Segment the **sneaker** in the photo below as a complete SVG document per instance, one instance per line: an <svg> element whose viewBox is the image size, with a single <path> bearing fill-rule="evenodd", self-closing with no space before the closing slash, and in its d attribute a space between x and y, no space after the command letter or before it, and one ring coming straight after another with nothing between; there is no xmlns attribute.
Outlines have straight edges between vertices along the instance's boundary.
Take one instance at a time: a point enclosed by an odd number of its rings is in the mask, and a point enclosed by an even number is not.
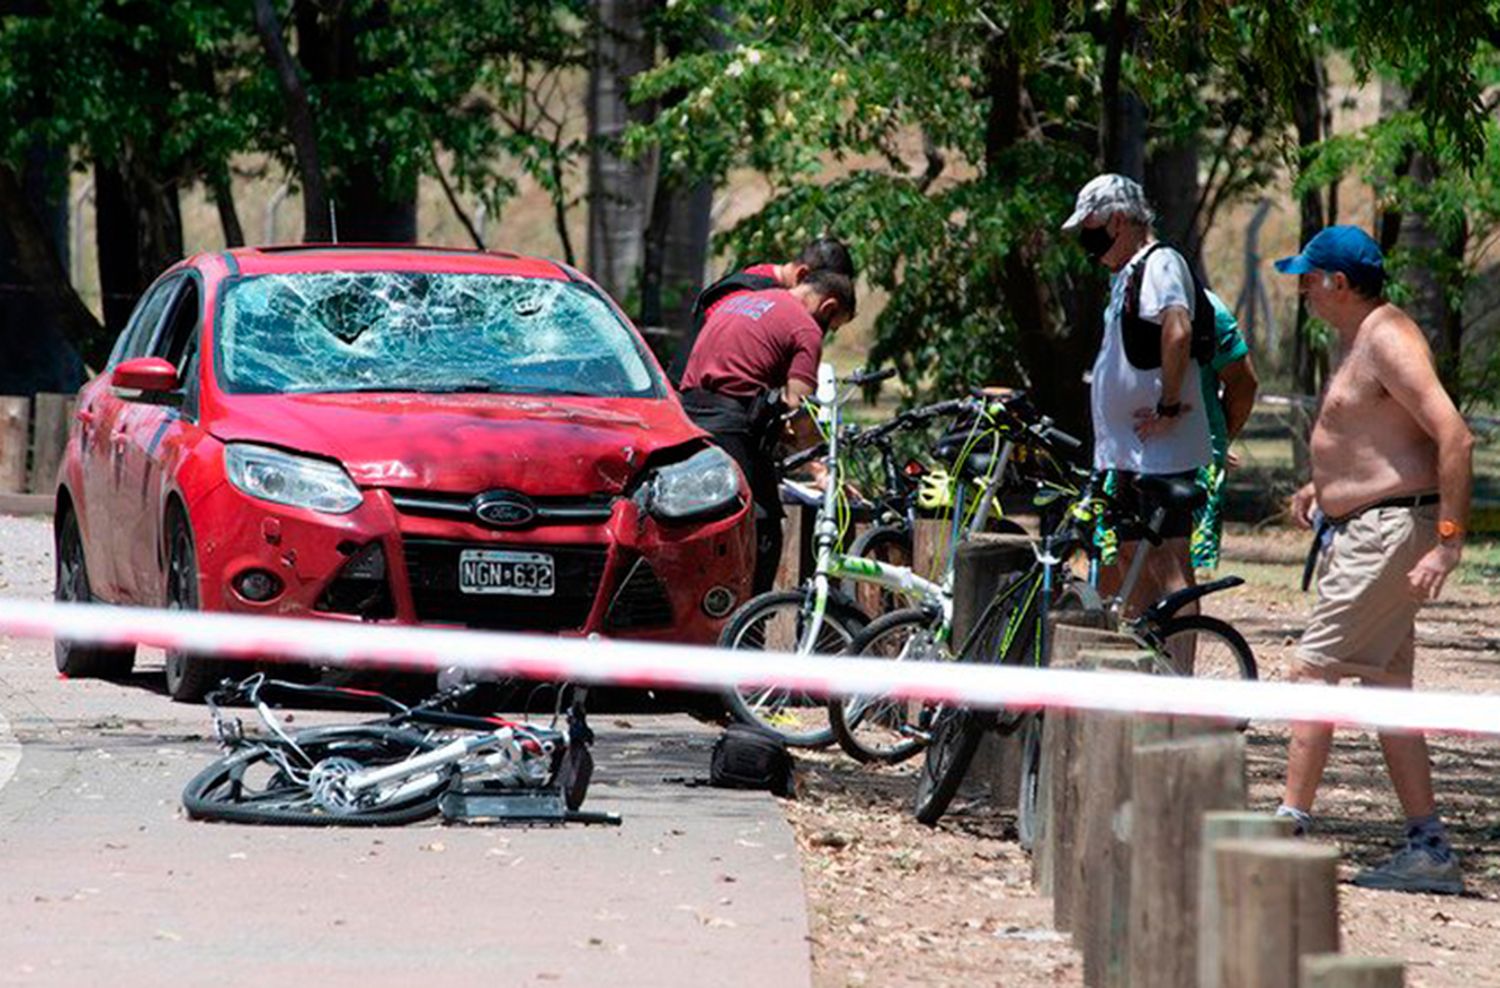
<svg viewBox="0 0 1500 988"><path fill-rule="evenodd" d="M1362 870L1353 878L1353 884L1364 888L1393 891L1453 895L1463 894L1465 888L1457 857L1450 853L1446 860L1440 860L1425 849L1408 846L1379 867Z"/></svg>
<svg viewBox="0 0 1500 988"><path fill-rule="evenodd" d="M1298 838L1307 837L1314 823L1310 814L1282 804L1274 813L1275 817L1279 819L1290 819L1293 823L1292 836Z"/></svg>

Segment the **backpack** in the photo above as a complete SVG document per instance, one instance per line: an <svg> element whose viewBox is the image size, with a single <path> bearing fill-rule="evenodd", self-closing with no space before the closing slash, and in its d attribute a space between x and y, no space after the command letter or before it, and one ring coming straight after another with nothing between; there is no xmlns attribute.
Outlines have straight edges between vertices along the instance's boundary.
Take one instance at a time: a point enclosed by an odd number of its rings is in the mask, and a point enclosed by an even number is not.
<svg viewBox="0 0 1500 988"><path fill-rule="evenodd" d="M1156 250L1171 245L1158 241L1150 246L1143 257L1132 268L1127 286L1124 308L1121 315L1121 331L1125 354L1131 366L1139 370L1152 370L1161 368L1161 326L1139 317L1140 298L1145 270L1150 257ZM1190 268L1189 273L1193 283L1194 303L1190 356L1202 366L1209 366L1215 353L1216 343L1215 314L1202 283Z"/></svg>
<svg viewBox="0 0 1500 988"><path fill-rule="evenodd" d="M775 278L741 272L735 272L707 286L698 295L692 310L690 327L673 359L668 375L673 386L679 388L695 343L702 330L708 310L717 302L732 294L748 291L758 291L779 287Z"/></svg>
<svg viewBox="0 0 1500 988"><path fill-rule="evenodd" d="M710 769L710 785L721 788L767 790L779 796L790 798L795 795L792 757L783 740L748 725L731 723L713 745Z"/></svg>

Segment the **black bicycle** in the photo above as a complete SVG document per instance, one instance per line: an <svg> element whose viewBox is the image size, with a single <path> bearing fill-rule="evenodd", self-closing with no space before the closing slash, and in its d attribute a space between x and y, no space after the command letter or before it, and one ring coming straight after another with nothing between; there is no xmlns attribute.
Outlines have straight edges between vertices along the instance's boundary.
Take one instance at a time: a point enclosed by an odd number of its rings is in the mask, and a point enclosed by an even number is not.
<svg viewBox="0 0 1500 988"><path fill-rule="evenodd" d="M1151 545L1161 544L1160 531L1169 511L1193 511L1201 502L1204 492L1192 482L1144 477L1139 484L1146 499L1155 506L1144 523L1098 491L1098 479L1090 476L1055 526L1049 529L1035 549L1037 559L1028 570L1003 583L976 620L958 652L958 661L1044 667L1050 652L1050 614L1063 609L1099 610L1113 615L1120 630L1132 636L1152 656L1155 670L1166 674L1255 680L1258 674L1253 654L1244 637L1229 623L1206 615L1178 615L1183 608L1206 596L1244 583L1240 577L1230 577L1171 593L1134 619L1118 622L1119 610L1138 580L1149 548L1137 550L1117 596L1103 602L1090 580L1077 577L1067 565L1078 552L1090 555L1092 574L1098 556L1093 537L1096 521L1138 525ZM918 821L934 826L952 803L986 730L1009 734L1025 729L1018 825L1023 846L1034 840L1040 765L1041 712L1025 710L986 711L948 704L928 711L923 762L918 778L914 809Z"/></svg>

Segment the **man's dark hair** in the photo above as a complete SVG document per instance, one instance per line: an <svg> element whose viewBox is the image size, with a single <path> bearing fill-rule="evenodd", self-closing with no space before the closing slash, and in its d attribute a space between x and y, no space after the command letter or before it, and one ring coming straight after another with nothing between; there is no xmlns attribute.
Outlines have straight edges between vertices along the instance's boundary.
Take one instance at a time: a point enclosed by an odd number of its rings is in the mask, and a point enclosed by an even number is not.
<svg viewBox="0 0 1500 988"><path fill-rule="evenodd" d="M803 249L798 258L798 263L804 265L811 271L828 271L842 275L851 280L855 277L855 270L851 255L846 245L839 240L829 237L820 237L809 242Z"/></svg>
<svg viewBox="0 0 1500 988"><path fill-rule="evenodd" d="M1379 301L1383 296L1384 287L1386 280L1386 275L1383 269L1365 266L1361 266L1349 271L1342 272L1347 279L1352 290L1365 299L1371 301Z"/></svg>
<svg viewBox="0 0 1500 988"><path fill-rule="evenodd" d="M849 276L827 269L814 269L809 271L801 284L810 288L817 295L824 298L833 298L838 304L839 312L853 318L856 312L853 282Z"/></svg>

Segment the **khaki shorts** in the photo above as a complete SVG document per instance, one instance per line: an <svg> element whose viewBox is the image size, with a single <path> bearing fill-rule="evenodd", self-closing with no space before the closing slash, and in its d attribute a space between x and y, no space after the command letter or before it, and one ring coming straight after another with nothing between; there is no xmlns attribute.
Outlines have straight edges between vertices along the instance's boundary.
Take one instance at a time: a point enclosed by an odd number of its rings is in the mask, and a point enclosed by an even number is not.
<svg viewBox="0 0 1500 988"><path fill-rule="evenodd" d="M1411 593L1407 574L1436 543L1437 504L1418 507L1391 507L1371 509L1334 528L1332 541L1320 559L1317 584L1318 602L1295 653L1302 664L1332 677L1358 677L1369 683L1391 686L1410 686L1414 656L1414 620L1421 603Z"/></svg>

